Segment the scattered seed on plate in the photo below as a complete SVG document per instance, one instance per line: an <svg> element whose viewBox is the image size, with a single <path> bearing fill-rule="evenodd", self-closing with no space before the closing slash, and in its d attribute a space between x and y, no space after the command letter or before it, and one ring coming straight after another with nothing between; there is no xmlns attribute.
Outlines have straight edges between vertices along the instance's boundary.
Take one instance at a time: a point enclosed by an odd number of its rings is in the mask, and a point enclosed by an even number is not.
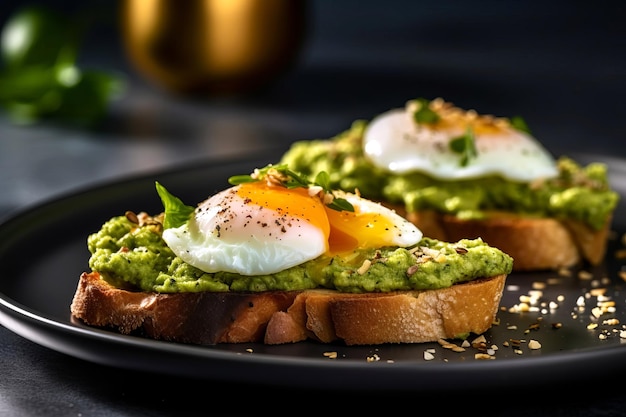
<svg viewBox="0 0 626 417"><path fill-rule="evenodd" d="M478 360L492 360L496 358L486 353L477 353L473 356Z"/></svg>

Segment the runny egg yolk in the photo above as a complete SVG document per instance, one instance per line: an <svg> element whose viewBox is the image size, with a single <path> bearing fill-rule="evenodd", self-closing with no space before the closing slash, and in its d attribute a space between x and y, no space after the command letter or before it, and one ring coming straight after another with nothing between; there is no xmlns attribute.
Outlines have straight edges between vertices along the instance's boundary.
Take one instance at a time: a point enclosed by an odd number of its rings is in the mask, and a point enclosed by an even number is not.
<svg viewBox="0 0 626 417"><path fill-rule="evenodd" d="M269 185L264 182L243 183L237 190L237 194L248 203L256 205L274 211L282 218L294 217L303 219L313 225L321 231L328 241L330 233L330 227L329 222L324 205L320 200L310 196L307 189L299 187L298 188L288 189L281 186L273 186Z"/></svg>
<svg viewBox="0 0 626 417"><path fill-rule="evenodd" d="M321 231L328 240L327 255L331 256L356 250L393 245L393 232L397 233L398 228L393 220L383 210L363 211L359 204L353 204L355 212L334 210L324 205L319 198L309 195L308 189L302 188L289 189L278 186L272 186L262 182L254 182L241 185L237 191L238 195L248 202L274 211L281 215L301 218L312 224Z"/></svg>
<svg viewBox="0 0 626 417"><path fill-rule="evenodd" d="M339 211L328 208L326 210L331 227L329 243L329 252L332 254L338 254L344 252L349 252L357 249L376 248L391 245L389 237L390 231L394 229L394 224L389 218L380 213L362 213L359 206L355 206L355 212L343 211Z"/></svg>

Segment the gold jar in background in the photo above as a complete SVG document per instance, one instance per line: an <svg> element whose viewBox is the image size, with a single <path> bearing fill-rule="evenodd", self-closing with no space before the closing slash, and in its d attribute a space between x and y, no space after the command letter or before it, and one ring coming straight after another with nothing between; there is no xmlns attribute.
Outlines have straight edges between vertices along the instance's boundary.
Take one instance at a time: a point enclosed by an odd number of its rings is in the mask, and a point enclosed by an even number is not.
<svg viewBox="0 0 626 417"><path fill-rule="evenodd" d="M129 60L140 75L171 92L196 95L245 93L264 87L281 75L295 62L304 39L307 20L306 0L121 0L121 24L122 38Z"/></svg>

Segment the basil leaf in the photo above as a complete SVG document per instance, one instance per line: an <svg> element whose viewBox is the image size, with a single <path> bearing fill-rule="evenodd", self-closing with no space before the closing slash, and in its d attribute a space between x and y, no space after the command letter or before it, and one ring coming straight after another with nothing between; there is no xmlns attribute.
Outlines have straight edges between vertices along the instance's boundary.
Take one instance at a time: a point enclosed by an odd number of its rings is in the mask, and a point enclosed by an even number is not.
<svg viewBox="0 0 626 417"><path fill-rule="evenodd" d="M160 197L163 204L165 213L163 225L164 229L180 227L187 222L195 209L194 207L185 205L181 200L168 192L159 182L155 182L157 192Z"/></svg>

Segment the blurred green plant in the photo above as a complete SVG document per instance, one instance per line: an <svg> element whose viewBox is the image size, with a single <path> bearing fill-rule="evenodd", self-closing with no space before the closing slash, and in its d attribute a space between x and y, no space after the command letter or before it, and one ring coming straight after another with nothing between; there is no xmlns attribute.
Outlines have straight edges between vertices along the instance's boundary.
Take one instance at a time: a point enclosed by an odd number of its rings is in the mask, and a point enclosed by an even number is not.
<svg viewBox="0 0 626 417"><path fill-rule="evenodd" d="M120 75L105 71L83 69L76 66L80 42L84 34L85 20L60 14L41 6L30 5L17 10L5 23L0 34L0 49L3 65L0 75L0 106L5 109L12 121L19 124L31 124L45 119L87 127L93 127L103 118L107 111L109 102L123 93L124 87L124 78Z"/></svg>

